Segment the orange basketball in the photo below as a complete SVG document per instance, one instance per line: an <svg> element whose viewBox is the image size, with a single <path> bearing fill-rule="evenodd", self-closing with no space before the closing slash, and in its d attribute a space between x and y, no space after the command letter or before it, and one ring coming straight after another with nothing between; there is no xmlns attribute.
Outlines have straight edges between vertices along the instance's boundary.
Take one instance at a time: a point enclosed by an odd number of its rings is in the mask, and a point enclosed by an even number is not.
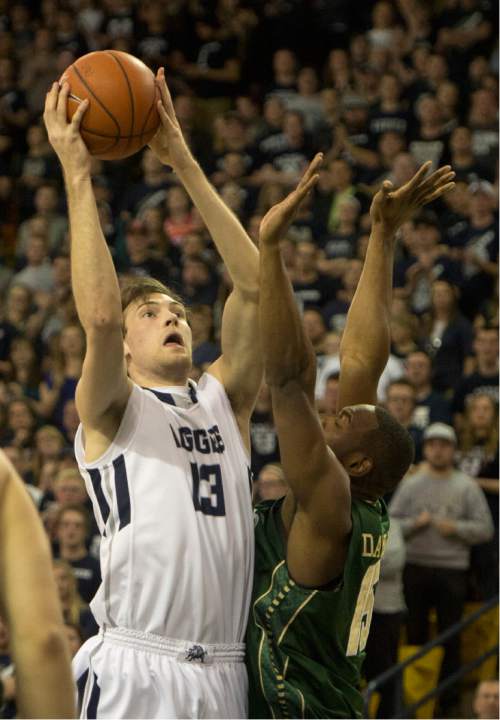
<svg viewBox="0 0 500 720"><path fill-rule="evenodd" d="M154 75L144 63L130 54L113 50L93 52L82 56L66 69L60 79L60 83L67 81L70 87L67 111L70 120L81 101L87 98L90 103L82 119L81 134L91 154L98 158L106 160L125 158L137 152L148 143L157 131L160 120L156 105L159 94L154 82Z"/></svg>

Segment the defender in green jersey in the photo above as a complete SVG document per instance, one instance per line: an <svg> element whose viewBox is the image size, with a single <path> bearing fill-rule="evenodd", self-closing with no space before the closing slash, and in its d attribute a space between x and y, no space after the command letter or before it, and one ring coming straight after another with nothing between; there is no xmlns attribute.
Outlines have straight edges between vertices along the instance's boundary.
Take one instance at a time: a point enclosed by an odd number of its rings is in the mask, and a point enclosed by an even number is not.
<svg viewBox="0 0 500 720"><path fill-rule="evenodd" d="M375 406L378 381L386 363L390 344L389 325L395 231L418 208L451 188L453 174L447 166L424 178L431 164L426 163L408 183L395 192L387 182L373 200L371 209L372 229L363 272L350 309L342 342L338 415L320 419L315 407L314 390L316 371L314 352L305 334L278 246L299 204L318 179L317 171L322 159L318 154L296 189L281 203L271 209L262 222L260 234L260 327L266 379L271 388L274 419L279 438L281 458L290 491L281 500L259 504L255 510L256 554L254 588L247 635L247 664L249 672L249 706L251 718L345 718L362 717L362 700L357 686L373 608L374 592L389 526L387 511L381 496L397 484L412 461L413 449L410 435L384 409Z"/></svg>

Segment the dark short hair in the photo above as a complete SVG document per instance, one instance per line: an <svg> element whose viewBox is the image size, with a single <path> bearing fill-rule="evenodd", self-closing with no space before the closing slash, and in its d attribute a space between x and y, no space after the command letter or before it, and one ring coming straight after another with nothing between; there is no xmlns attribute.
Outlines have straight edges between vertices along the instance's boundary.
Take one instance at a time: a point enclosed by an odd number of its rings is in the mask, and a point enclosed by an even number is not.
<svg viewBox="0 0 500 720"><path fill-rule="evenodd" d="M174 300L184 306L182 298L176 293L158 280L149 277L143 278L142 277L130 281L125 284L121 291L121 295L122 311L124 312L130 304L140 299L146 298L151 295L157 293L169 295Z"/></svg>
<svg viewBox="0 0 500 720"><path fill-rule="evenodd" d="M414 459L415 449L413 440L408 431L384 408L378 406L374 409L378 420L378 427L366 433L364 437L364 443L373 462L373 468L364 478L367 488L375 494L380 497L394 489L406 473Z"/></svg>
<svg viewBox="0 0 500 720"><path fill-rule="evenodd" d="M59 511L56 518L56 527L58 527L62 519L63 515L67 512L74 512L78 513L82 517L84 521L85 531L85 535L88 536L91 528L91 522L90 515L86 508L83 505L74 503L76 504L69 504L62 507Z"/></svg>
<svg viewBox="0 0 500 720"><path fill-rule="evenodd" d="M388 397L389 391L395 386L403 386L411 388L412 392L416 395L416 391L414 385L406 377L402 377L397 379L392 380L387 386L386 391L386 397Z"/></svg>

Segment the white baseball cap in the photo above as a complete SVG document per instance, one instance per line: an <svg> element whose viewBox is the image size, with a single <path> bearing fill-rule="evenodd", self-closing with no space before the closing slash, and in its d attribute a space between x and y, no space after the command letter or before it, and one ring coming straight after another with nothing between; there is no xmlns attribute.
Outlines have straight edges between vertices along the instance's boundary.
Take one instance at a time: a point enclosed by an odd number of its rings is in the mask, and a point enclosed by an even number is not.
<svg viewBox="0 0 500 720"><path fill-rule="evenodd" d="M423 436L424 441L435 439L439 439L444 440L456 445L457 443L457 438L454 429L449 425L440 422L436 422L428 426L425 430Z"/></svg>

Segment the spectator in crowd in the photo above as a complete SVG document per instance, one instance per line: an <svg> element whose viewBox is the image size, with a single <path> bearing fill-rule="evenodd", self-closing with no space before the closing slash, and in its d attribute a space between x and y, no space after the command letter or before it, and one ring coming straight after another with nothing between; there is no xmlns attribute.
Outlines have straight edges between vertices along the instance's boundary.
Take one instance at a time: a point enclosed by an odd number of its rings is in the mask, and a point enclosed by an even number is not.
<svg viewBox="0 0 500 720"><path fill-rule="evenodd" d="M318 271L318 248L313 241L302 241L297 244L295 256L295 262L293 272L293 287L296 298L301 304L304 309L312 306L317 307L323 307L330 300L334 298L336 286L330 278Z"/></svg>
<svg viewBox="0 0 500 720"><path fill-rule="evenodd" d="M459 255L463 261L463 273L465 278L462 288L462 308L469 318L474 318L486 298L491 295L494 283L498 276L498 223L495 217L495 202L497 195L492 185L488 181L480 180L469 185L468 192L470 197L469 204L468 221L462 233L458 235L455 241L459 251Z"/></svg>
<svg viewBox="0 0 500 720"><path fill-rule="evenodd" d="M488 394L498 406L499 369L498 352L498 327L492 326L484 326L476 329L473 345L476 366L473 372L463 377L457 386L453 401L452 408L455 415L454 420L459 425L467 402L471 396L477 393L483 393Z"/></svg>
<svg viewBox="0 0 500 720"><path fill-rule="evenodd" d="M26 266L18 273L14 277L12 282L19 285L24 285L34 292L40 291L50 293L54 287L53 268L48 256L47 242L43 236L32 235L27 238L26 257Z"/></svg>
<svg viewBox="0 0 500 720"><path fill-rule="evenodd" d="M195 305L190 308L189 320L192 334L193 364L203 369L220 355L220 349L218 344L214 341L213 332L214 334L212 311L208 305Z"/></svg>
<svg viewBox="0 0 500 720"><path fill-rule="evenodd" d="M70 651L70 655L72 659L73 658L83 643L84 639L79 625L74 624L66 622L64 626L66 637Z"/></svg>
<svg viewBox="0 0 500 720"><path fill-rule="evenodd" d="M89 539L90 527L90 518L88 513L82 505L67 504L61 508L55 521L55 535L58 545L57 557L69 563L73 569L74 574L77 581L78 591L83 600L88 603L92 600L99 587L101 580L100 564L96 558L89 554L86 543Z"/></svg>
<svg viewBox="0 0 500 720"><path fill-rule="evenodd" d="M69 324L61 332L57 348L54 354L52 366L40 386L41 413L43 417L54 422L58 428L62 429L64 407L67 402L74 399L77 383L80 378L85 350L85 337L80 324Z"/></svg>
<svg viewBox="0 0 500 720"><path fill-rule="evenodd" d="M78 626L81 630L84 640L98 633L98 627L87 605L83 600L78 591L76 577L70 564L63 560L58 559L53 561L53 571L64 621Z"/></svg>
<svg viewBox="0 0 500 720"><path fill-rule="evenodd" d="M471 352L473 335L471 326L467 319L458 312L458 291L456 287L444 280L436 280L432 286L431 310L423 319L425 349L433 359L433 385L436 390L443 392L456 388L462 375L465 359Z"/></svg>
<svg viewBox="0 0 500 720"><path fill-rule="evenodd" d="M254 503L258 502L279 499L287 492L287 484L282 467L277 463L270 463L261 468L253 487Z"/></svg>
<svg viewBox="0 0 500 720"><path fill-rule="evenodd" d="M16 256L21 257L26 256L29 237L33 231L33 220L37 220L37 227L44 227L47 236L48 250L51 253L58 250L63 243L64 237L68 227L67 219L58 212L58 205L59 201L57 188L52 183L43 184L35 191L34 200L35 215L21 223L18 234L18 242L16 246Z"/></svg>
<svg viewBox="0 0 500 720"><path fill-rule="evenodd" d="M257 477L264 466L273 463L280 462L279 449L276 431L273 424L271 398L268 386L264 383L261 387L251 419L250 430L252 448L251 459L251 466L254 477Z"/></svg>
<svg viewBox="0 0 500 720"><path fill-rule="evenodd" d="M496 593L498 589L498 521L499 515L498 406L490 394L478 393L469 397L463 424L459 434L458 468L474 479L481 488L485 496L493 518L495 533L491 541L473 547L471 557L471 579L475 596L481 599L487 599Z"/></svg>
<svg viewBox="0 0 500 720"><path fill-rule="evenodd" d="M434 391L432 385L432 362L430 357L424 350L416 350L408 354L405 364L406 377L414 387L416 394L416 405L413 416L413 424L424 430L430 423L441 422L451 425L451 411L449 402L440 394Z"/></svg>
<svg viewBox="0 0 500 720"><path fill-rule="evenodd" d="M499 683L496 678L491 680L483 680L478 685L475 692L473 704L473 710L476 718L480 720L492 720L499 717Z"/></svg>
<svg viewBox="0 0 500 720"><path fill-rule="evenodd" d="M438 629L440 633L461 619L465 603L471 546L492 539L493 523L483 492L472 479L454 468L453 463L456 446L456 436L453 428L440 422L429 426L424 433L424 466L416 473L404 479L395 492L390 504L390 515L400 521L407 545L407 561L404 572L405 599L408 610L407 633L410 644L423 645L428 640L429 612L432 607L436 608ZM445 679L460 667L460 637L456 636L446 643L441 678ZM456 699L456 690L452 688L441 696L442 710L447 710Z"/></svg>
<svg viewBox="0 0 500 720"><path fill-rule="evenodd" d="M410 381L403 377L389 383L386 393L385 406L391 415L408 430L414 442L415 448L415 456L414 461L417 465L422 457L422 429L414 421L417 398L416 389Z"/></svg>
<svg viewBox="0 0 500 720"><path fill-rule="evenodd" d="M377 585L373 612L366 650L364 669L366 679L371 680L398 663L398 650L400 639L400 633L406 609L403 590L403 571L405 563L405 543L401 527L397 519L392 518L384 553L381 561L379 580ZM394 680L380 688L381 699L377 711L377 718L389 718L395 715L395 693Z"/></svg>

